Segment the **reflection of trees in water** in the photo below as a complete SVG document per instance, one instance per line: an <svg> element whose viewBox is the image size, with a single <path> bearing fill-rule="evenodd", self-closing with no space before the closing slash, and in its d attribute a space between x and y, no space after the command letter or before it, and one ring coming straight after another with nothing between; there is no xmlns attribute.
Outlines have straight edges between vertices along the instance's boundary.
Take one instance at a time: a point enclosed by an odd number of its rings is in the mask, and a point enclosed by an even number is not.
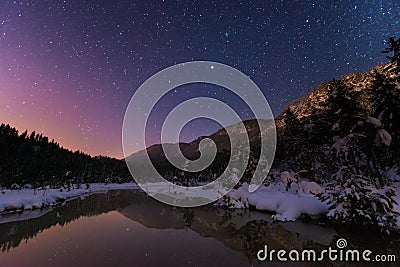
<svg viewBox="0 0 400 267"><path fill-rule="evenodd" d="M289 231L285 229L277 223L271 223L264 220L253 220L238 228L231 224L229 226L229 230L240 242L242 252L247 256L250 261L256 260L256 255L259 250L264 248L267 244L270 248L281 249L299 249L303 248L307 241L298 238L298 234Z"/></svg>
<svg viewBox="0 0 400 267"><path fill-rule="evenodd" d="M37 234L57 224L63 226L82 217L89 217L99 215L116 209L120 209L125 207L134 201L139 199L132 196L139 194L135 191L134 195L131 190L119 190L117 191L110 191L104 194L98 194L90 196L84 200L77 199L69 202L62 206L60 206L38 218L22 221L0 224L0 247L3 252L18 246L22 241L34 238Z"/></svg>
<svg viewBox="0 0 400 267"><path fill-rule="evenodd" d="M134 203L121 210L121 214L133 221L137 222L148 228L165 229L190 229L202 237L210 237L221 242L227 247L239 252L247 256L250 262L254 262L258 251L267 245L277 249L291 249L295 248L299 249L303 248L308 239L295 232L285 229L280 223L272 223L269 215L247 210L235 210L225 209L209 205L196 208L174 208L163 205L156 201L149 201L144 205L138 205Z"/></svg>
<svg viewBox="0 0 400 267"><path fill-rule="evenodd" d="M192 209L185 208L183 212L183 217L186 229L187 228L191 228L193 224L195 216L195 211Z"/></svg>
<svg viewBox="0 0 400 267"><path fill-rule="evenodd" d="M288 224L272 223L268 215L248 210L225 210L211 205L195 208L176 208L161 203L153 199L142 192L133 190L121 190L119 191L111 191L105 194L93 195L84 200L77 200L71 201L38 218L19 222L0 224L0 247L3 252L17 246L23 241L33 238L42 231L58 224L62 226L78 219L83 216L94 216L115 210L131 220L139 223L148 228L169 230L174 229L190 229L202 237L211 237L221 242L227 247L246 255L251 263L256 261L256 253L266 245L272 249L291 249L314 248L318 250L326 248L326 246L320 245L317 240L313 241L307 237L307 232L318 230L317 239L324 235L333 237L330 231L325 231L321 229L316 229L316 225L308 224L302 225L307 229L290 228ZM380 238L373 241L371 235L364 235L367 240L352 245L351 240L358 240L357 235L350 237L341 232L338 236L346 238L353 247L366 248L372 249L376 247L372 242L382 247L379 251L388 252L398 250L400 240L393 238L390 243ZM330 246L336 247L334 240ZM301 226L299 222L294 226Z"/></svg>
<svg viewBox="0 0 400 267"><path fill-rule="evenodd" d="M269 230L271 224L268 224L264 221L259 220L257 221L253 221L248 223L244 226L238 229L235 229L234 232L238 237L241 241L241 245L244 252L250 261L256 259L256 255L257 251L263 248L266 243L265 237L265 233Z"/></svg>
<svg viewBox="0 0 400 267"><path fill-rule="evenodd" d="M342 226L338 231L338 238L345 238L348 244L347 248L352 249L357 249L361 251L367 249L371 250L375 254L392 254L396 255L396 262L391 265L389 263L384 266L399 266L398 262L400 258L400 234L389 235L391 236L384 235L378 231L370 231L366 234L365 229L361 228L357 228L349 226ZM334 239L331 244L332 247L336 247L336 243L337 239Z"/></svg>

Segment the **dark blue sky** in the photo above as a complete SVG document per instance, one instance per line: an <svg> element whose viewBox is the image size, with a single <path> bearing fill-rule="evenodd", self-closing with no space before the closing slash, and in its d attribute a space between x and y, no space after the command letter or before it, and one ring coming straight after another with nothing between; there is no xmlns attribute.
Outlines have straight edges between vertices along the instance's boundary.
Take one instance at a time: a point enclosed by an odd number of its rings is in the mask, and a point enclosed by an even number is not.
<svg viewBox="0 0 400 267"><path fill-rule="evenodd" d="M11 124L22 130L27 129L40 131L69 148L82 150L93 155L102 154L121 157L121 129L124 112L133 93L147 78L166 67L182 62L197 60L216 61L235 67L249 76L261 89L267 98L275 115L293 100L303 95L323 81L337 78L350 72L367 70L376 65L387 61L380 52L385 46L384 42L389 36L400 36L400 1L394 1L43 1L0 1L0 120ZM224 101L237 110L244 119L251 117L240 101L222 89L213 86L191 85L177 89L160 102L150 123L157 129L168 111L180 101L196 96L212 96ZM219 126L200 120L188 126L181 137L187 141L197 136L212 133ZM150 134L149 142L157 142L157 134Z"/></svg>

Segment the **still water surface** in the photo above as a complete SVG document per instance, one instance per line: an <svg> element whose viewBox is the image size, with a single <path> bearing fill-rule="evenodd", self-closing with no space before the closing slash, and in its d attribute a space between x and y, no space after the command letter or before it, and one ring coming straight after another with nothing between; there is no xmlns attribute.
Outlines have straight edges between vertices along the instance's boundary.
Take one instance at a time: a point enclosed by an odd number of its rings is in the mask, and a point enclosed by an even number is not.
<svg viewBox="0 0 400 267"><path fill-rule="evenodd" d="M311 222L273 223L269 214L252 211L227 211L211 205L194 209L175 208L156 201L137 190L120 190L91 196L85 199L73 200L35 219L0 224L0 266L147 266L256 266L260 265L271 266L315 266L311 264L300 263L294 264L271 262L259 263L256 259L256 252L266 244L272 249L294 249L311 248L322 249L330 246L334 247L338 237L345 237L353 248L366 248L385 253L391 252L398 253L400 241L396 239L386 239L368 234L339 234L337 230ZM325 263L324 266L333 265Z"/></svg>

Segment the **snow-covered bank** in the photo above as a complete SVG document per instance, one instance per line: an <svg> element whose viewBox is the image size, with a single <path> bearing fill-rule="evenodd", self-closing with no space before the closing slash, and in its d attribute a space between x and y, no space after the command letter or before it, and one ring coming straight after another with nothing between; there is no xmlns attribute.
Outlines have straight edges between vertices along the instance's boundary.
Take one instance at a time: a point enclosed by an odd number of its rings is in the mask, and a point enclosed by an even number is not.
<svg viewBox="0 0 400 267"><path fill-rule="evenodd" d="M29 210L33 210L47 207L51 207L69 200L75 199L75 198L91 194L104 192L108 190L129 189L135 189L140 188L134 183L113 184L96 183L92 184L89 184L89 186L83 185L78 188L73 187L69 190L62 188L56 189L46 188L38 190L30 189L24 189L14 190L6 189L0 190L0 213L9 213L17 211Z"/></svg>
<svg viewBox="0 0 400 267"><path fill-rule="evenodd" d="M267 211L276 213L273 218L279 221L294 221L303 215L305 215L313 218L328 215L330 211L328 203L321 200L316 195L328 191L325 187L323 188L314 182L302 181L300 182L291 180L289 184L286 179L282 179L284 182L272 183L268 186L262 186L255 192L249 193L248 188L248 184L244 183L240 188L233 190L224 197L218 201L217 205L222 205L226 207L239 209L244 208L253 207L258 210ZM32 189L9 190L9 189L0 190L0 224L11 221L27 220L27 219L40 217L50 210L55 206L79 197L84 197L92 194L104 192L108 190L129 189L139 189L138 185L134 183L127 183L125 184L90 184L87 189L85 184L78 189L73 187L69 190L65 189L51 189L47 188L36 191ZM211 199L215 196L208 190L203 189L208 185L200 185L199 190L189 195L185 188L170 188L166 183L149 183L144 185L144 189L153 195L162 194L175 197L178 200L185 197L198 198L206 198ZM392 185L396 190L395 199L397 203L392 207L395 214L400 213L400 181ZM394 228L396 228L396 222L400 230L400 217L395 217ZM352 207L345 208L346 213ZM360 210L365 211L369 208L365 207ZM385 216L386 212L380 212ZM364 221L368 221L367 217Z"/></svg>
<svg viewBox="0 0 400 267"><path fill-rule="evenodd" d="M289 187L281 182L267 186L262 186L256 191L252 193L248 193L248 184L244 183L240 188L233 190L222 199L218 204L230 208L247 208L251 206L258 210L268 211L277 213L272 217L279 221L293 221L303 215L311 217L317 217L329 214L329 206L327 201L322 201L315 195L323 192L325 190L314 182L310 182L304 181L298 184L296 180ZM396 203L393 208L395 212L400 213L400 183L396 183L392 186L396 189ZM397 225L400 229L400 215L397 219Z"/></svg>
<svg viewBox="0 0 400 267"><path fill-rule="evenodd" d="M245 208L251 206L255 207L258 210L277 212L273 219L281 221L294 221L302 215L307 215L311 217L315 217L322 214L326 214L328 212L328 208L327 204L323 203L316 197L308 189L307 193L292 190L286 191L285 188L280 185L261 186L259 189L252 193L248 193L248 184L244 183L241 188L234 190L227 195L226 200L229 203L223 203L231 208Z"/></svg>

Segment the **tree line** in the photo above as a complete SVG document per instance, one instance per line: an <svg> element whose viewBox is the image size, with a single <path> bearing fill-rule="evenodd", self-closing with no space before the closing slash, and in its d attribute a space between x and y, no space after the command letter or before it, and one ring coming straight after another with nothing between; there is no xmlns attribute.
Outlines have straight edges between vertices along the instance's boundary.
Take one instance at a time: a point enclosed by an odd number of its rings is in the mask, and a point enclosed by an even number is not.
<svg viewBox="0 0 400 267"><path fill-rule="evenodd" d="M3 123L0 126L0 186L6 187L23 185L28 184L34 187L46 186L57 187L64 186L68 184L79 184L97 182L122 182L131 181L131 177L124 161L104 156L99 156L93 157L78 150L74 152L64 148L58 143L53 140L49 141L48 137L34 131L29 134L27 130L20 134L17 129Z"/></svg>

